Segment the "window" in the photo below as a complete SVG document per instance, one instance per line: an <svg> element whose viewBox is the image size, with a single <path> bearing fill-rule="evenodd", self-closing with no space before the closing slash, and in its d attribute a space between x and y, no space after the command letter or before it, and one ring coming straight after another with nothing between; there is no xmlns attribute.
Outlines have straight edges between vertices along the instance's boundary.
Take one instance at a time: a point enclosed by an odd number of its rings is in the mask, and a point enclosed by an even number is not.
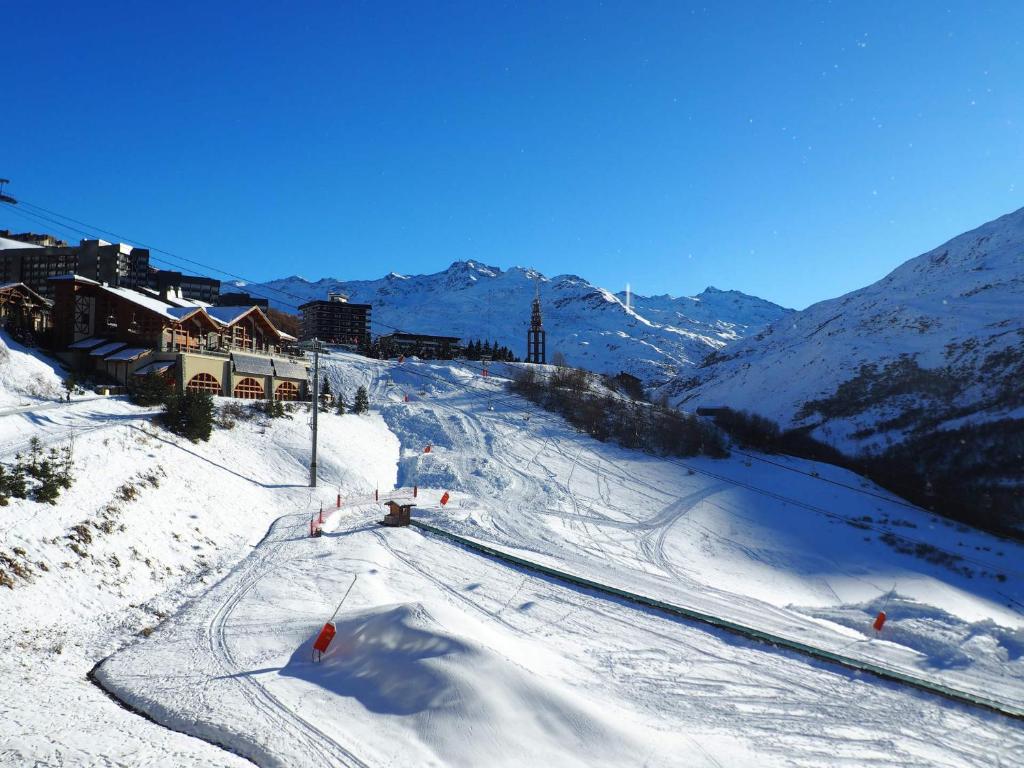
<svg viewBox="0 0 1024 768"><path fill-rule="evenodd" d="M234 390L234 397L244 399L263 399L264 395L264 390L262 385L255 378L247 377L238 382Z"/></svg>
<svg viewBox="0 0 1024 768"><path fill-rule="evenodd" d="M299 392L297 386L291 382L283 382L276 388L275 395L275 400L290 401L297 400Z"/></svg>
<svg viewBox="0 0 1024 768"><path fill-rule="evenodd" d="M192 377L186 386L186 390L207 392L213 395L220 395L222 390L220 384L215 377L206 373L199 373Z"/></svg>

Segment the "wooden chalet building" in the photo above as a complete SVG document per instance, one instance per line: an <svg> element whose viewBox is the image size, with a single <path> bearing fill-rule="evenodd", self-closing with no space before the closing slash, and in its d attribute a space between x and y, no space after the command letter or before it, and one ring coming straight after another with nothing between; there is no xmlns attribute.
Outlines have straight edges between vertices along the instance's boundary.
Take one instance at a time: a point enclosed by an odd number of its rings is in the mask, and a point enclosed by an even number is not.
<svg viewBox="0 0 1024 768"><path fill-rule="evenodd" d="M171 378L178 388L206 391L216 395L255 399L295 400L308 398L308 369L295 348L296 339L276 328L259 307L215 307L167 293L162 295L153 290L112 287L81 276L70 275L51 278L54 294L52 344L58 355L77 370L99 372L126 386L133 376L157 373Z"/></svg>
<svg viewBox="0 0 1024 768"><path fill-rule="evenodd" d="M36 342L45 339L52 323L52 302L42 296L23 283L0 284L0 326L17 339Z"/></svg>

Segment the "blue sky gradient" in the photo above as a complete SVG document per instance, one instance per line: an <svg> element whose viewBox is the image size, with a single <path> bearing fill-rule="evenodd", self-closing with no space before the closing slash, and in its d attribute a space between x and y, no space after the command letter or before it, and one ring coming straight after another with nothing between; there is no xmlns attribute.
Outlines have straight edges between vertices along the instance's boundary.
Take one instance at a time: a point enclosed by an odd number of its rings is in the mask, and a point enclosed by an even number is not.
<svg viewBox="0 0 1024 768"><path fill-rule="evenodd" d="M577 273L613 291L630 282L639 293L693 294L708 285L739 289L797 308L870 284L903 261L967 229L1024 205L1024 3L735 3L717 8L679 2L583 2L61 3L0 1L5 98L0 113L0 175L13 180L7 191L38 205L256 280L291 275L353 279L436 271L459 259ZM2 207L0 228L55 230Z"/></svg>

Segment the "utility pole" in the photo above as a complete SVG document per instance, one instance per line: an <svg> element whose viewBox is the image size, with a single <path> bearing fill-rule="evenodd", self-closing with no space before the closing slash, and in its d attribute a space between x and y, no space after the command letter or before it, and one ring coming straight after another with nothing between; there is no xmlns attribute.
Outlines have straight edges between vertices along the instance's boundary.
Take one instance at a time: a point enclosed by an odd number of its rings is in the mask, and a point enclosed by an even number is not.
<svg viewBox="0 0 1024 768"><path fill-rule="evenodd" d="M312 408L312 416L310 424L312 434L309 487L317 487L317 431L319 404L319 354L323 347L322 343L315 338L299 345L303 348L312 351L313 355Z"/></svg>

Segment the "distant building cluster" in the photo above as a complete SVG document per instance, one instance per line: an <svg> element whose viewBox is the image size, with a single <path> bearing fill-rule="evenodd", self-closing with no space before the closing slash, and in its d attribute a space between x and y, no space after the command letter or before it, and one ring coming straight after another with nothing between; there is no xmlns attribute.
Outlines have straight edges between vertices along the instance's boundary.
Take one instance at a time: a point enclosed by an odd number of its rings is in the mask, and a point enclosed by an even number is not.
<svg viewBox="0 0 1024 768"><path fill-rule="evenodd" d="M182 390L198 390L246 399L306 400L309 391L307 363L298 342L314 339L374 357L416 356L431 359L512 359L512 351L495 343L464 342L457 336L395 331L374 338L371 334L372 305L352 302L341 292L300 305L298 322L270 307L268 299L240 291L222 292L219 279L151 267L149 249L95 239L71 245L48 234L0 232L0 325L20 341L49 348L79 375L128 386L139 376L158 374ZM546 349L539 296L533 302L526 351L527 362L545 363ZM285 332L271 317L295 333Z"/></svg>

